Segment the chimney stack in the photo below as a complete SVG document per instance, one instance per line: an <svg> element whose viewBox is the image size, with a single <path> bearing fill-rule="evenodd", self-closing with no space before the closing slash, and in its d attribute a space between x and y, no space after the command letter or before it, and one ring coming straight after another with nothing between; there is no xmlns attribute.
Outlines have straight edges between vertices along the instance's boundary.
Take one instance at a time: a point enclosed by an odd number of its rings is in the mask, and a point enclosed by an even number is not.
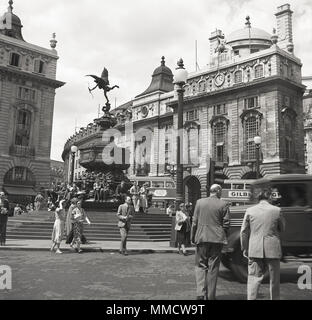
<svg viewBox="0 0 312 320"><path fill-rule="evenodd" d="M289 4L285 4L280 6L277 8L277 13L275 14L277 21L277 29L278 43L277 43L280 48L287 51L292 54L293 54L294 47L293 42L292 21L292 17L293 11L291 11L290 6Z"/></svg>

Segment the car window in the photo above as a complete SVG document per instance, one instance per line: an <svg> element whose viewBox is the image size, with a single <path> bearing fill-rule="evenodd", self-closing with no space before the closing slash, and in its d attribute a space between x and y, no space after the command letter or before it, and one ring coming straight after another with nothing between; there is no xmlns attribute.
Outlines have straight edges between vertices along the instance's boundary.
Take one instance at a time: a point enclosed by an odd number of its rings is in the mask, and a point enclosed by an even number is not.
<svg viewBox="0 0 312 320"><path fill-rule="evenodd" d="M152 181L152 187L160 188L164 188L164 181Z"/></svg>
<svg viewBox="0 0 312 320"><path fill-rule="evenodd" d="M299 183L295 184L276 184L272 185L272 190L273 202L283 207L301 206L305 206L308 205L308 198L307 185L302 183Z"/></svg>

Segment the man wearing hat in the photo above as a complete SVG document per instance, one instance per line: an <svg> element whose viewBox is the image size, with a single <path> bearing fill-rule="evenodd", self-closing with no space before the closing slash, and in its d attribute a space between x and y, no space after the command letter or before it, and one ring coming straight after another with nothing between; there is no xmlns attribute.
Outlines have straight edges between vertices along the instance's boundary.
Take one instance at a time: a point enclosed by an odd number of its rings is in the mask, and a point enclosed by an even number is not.
<svg viewBox="0 0 312 320"><path fill-rule="evenodd" d="M9 204L8 200L7 200L4 192L0 192L0 244L1 246L5 245L6 239L6 231L8 218L9 210Z"/></svg>
<svg viewBox="0 0 312 320"><path fill-rule="evenodd" d="M206 299L211 300L216 300L216 288L220 262L220 258L223 245L227 243L227 232L230 223L229 212L229 205L221 199L220 200L222 191L221 185L213 184L210 189L210 196L207 198L199 199L196 204L193 218L191 234L191 242L196 244L195 267L195 273L197 289L197 299L202 300Z"/></svg>

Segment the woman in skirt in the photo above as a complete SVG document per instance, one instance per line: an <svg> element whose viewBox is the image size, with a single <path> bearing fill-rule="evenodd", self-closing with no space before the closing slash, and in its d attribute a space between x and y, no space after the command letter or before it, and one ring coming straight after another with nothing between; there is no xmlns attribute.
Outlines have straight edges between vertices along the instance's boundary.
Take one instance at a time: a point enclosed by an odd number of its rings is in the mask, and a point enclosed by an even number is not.
<svg viewBox="0 0 312 320"><path fill-rule="evenodd" d="M61 200L60 203L59 207L55 210L55 220L53 228L52 237L52 244L51 251L55 251L54 250L56 246L56 253L61 255L62 251L60 249L60 245L63 238L65 226L65 210L66 200Z"/></svg>
<svg viewBox="0 0 312 320"><path fill-rule="evenodd" d="M179 209L176 213L176 224L175 229L177 232L176 240L178 245L178 252L180 255L181 251L181 247L183 255L187 255L187 253L185 247L187 244L187 233L190 229L190 225L189 218L186 212L185 204L181 203L179 207Z"/></svg>

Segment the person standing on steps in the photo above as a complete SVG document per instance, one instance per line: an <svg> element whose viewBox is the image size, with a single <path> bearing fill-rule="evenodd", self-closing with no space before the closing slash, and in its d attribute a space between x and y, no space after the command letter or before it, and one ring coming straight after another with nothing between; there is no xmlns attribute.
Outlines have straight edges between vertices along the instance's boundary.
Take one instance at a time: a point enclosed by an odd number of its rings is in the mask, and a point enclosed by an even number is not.
<svg viewBox="0 0 312 320"><path fill-rule="evenodd" d="M120 205L118 209L117 216L119 220L118 222L118 226L120 231L121 239L120 250L120 254L127 255L127 240L129 232L131 225L131 221L133 217L134 213L134 209L133 207L131 197L127 196L124 204Z"/></svg>

